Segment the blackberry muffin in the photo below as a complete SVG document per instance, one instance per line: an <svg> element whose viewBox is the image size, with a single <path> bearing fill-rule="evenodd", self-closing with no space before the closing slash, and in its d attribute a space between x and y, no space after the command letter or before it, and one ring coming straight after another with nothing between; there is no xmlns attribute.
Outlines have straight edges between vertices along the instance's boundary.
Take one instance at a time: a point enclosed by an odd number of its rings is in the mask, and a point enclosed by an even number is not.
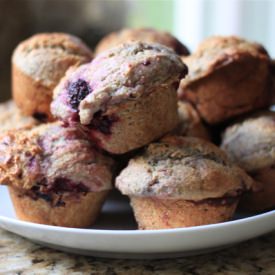
<svg viewBox="0 0 275 275"><path fill-rule="evenodd" d="M211 138L210 133L202 121L198 113L195 109L190 103L183 101L179 101L178 104L178 111L180 123L173 133L177 135L184 136L196 137L211 141Z"/></svg>
<svg viewBox="0 0 275 275"><path fill-rule="evenodd" d="M225 37L219 36L214 36L205 40L192 55L182 58L188 67L189 72L186 78L181 81L179 92L179 98L187 100L193 103L204 120L210 124L215 124L220 123L238 115L254 110L270 106L272 85L271 76L271 60L266 51L261 45L254 43L232 36Z"/></svg>
<svg viewBox="0 0 275 275"><path fill-rule="evenodd" d="M23 114L34 117L43 121L52 120L52 116L50 112L50 104L52 100L52 96L53 90L65 73L69 67L74 66L89 62L92 58L91 50L78 38L69 34L59 33L42 33L33 36L19 44L15 50L12 57L12 91L14 100Z"/></svg>
<svg viewBox="0 0 275 275"><path fill-rule="evenodd" d="M0 131L1 133L8 130L17 129L25 127L33 127L39 124L39 121L35 120L34 118L22 115L20 111L16 105L15 104L13 100L9 100L0 104Z"/></svg>
<svg viewBox="0 0 275 275"><path fill-rule="evenodd" d="M98 44L96 48L96 54L100 53L111 48L127 42L136 41L150 43L158 43L172 49L179 55L185 56L190 54L188 49L176 38L168 32L159 31L151 28L138 28L136 29L123 29L119 31L111 33L104 37Z"/></svg>
<svg viewBox="0 0 275 275"><path fill-rule="evenodd" d="M41 125L30 130L26 128L19 131L10 131L0 136L0 183L8 186L15 211L19 219L36 223L69 227L86 227L93 224L99 213L102 205L109 191L112 187L112 160L95 150L87 140L75 128L64 128L55 123Z"/></svg>
<svg viewBox="0 0 275 275"><path fill-rule="evenodd" d="M180 80L188 70L179 57L172 50L157 44L131 43L119 46L103 53L95 58L91 63L81 66L74 71L68 72L65 77L56 88L54 94L54 100L51 106L52 112L57 118L69 124L76 125L88 134L90 138L101 148L113 154L122 154L134 149L141 147L162 136L176 127L178 123L177 104L177 88Z"/></svg>
<svg viewBox="0 0 275 275"><path fill-rule="evenodd" d="M130 160L129 164L120 174L116 179L116 187L125 195L129 195L134 213L140 229L162 229L195 226L221 222L229 220L234 214L240 195L245 191L251 188L253 181L243 170L232 164L223 152L216 146L204 140L190 137L169 136L158 142L150 144L145 150L143 154Z"/></svg>
<svg viewBox="0 0 275 275"><path fill-rule="evenodd" d="M233 161L249 173L259 184L259 188L258 192L252 192L248 193L242 198L240 206L245 209L253 211L260 211L269 209L275 207L275 113L270 111L261 112L229 127L225 131L223 137L221 148L225 150Z"/></svg>

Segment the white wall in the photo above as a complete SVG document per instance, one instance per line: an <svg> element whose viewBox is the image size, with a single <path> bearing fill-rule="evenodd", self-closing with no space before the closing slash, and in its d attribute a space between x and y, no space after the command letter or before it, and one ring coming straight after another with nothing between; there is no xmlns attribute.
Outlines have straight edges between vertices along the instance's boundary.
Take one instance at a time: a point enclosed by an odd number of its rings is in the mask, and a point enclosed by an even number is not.
<svg viewBox="0 0 275 275"><path fill-rule="evenodd" d="M238 35L250 40L262 43L273 57L275 57L275 0L174 0L174 34L191 49L194 50L200 41L204 38L211 35Z"/></svg>

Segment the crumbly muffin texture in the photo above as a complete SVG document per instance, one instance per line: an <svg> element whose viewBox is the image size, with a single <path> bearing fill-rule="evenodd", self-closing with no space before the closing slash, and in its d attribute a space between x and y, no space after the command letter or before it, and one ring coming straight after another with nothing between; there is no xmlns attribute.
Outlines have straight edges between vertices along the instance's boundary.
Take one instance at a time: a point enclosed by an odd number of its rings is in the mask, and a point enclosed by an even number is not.
<svg viewBox="0 0 275 275"><path fill-rule="evenodd" d="M58 123L52 123L39 126L32 129L22 129L18 131L10 131L0 136L0 184L10 185L21 190L29 190L46 193L51 191L56 192L90 192L88 191L96 192L111 189L112 172L111 168L113 164L111 159L102 155L93 148L80 132L73 128L64 128Z"/></svg>
<svg viewBox="0 0 275 275"><path fill-rule="evenodd" d="M141 197L152 197L198 201L211 198L234 197L239 196L243 191L251 188L253 181L242 169L232 164L223 151L214 145L204 140L196 138L171 136L165 138L158 142L150 144L145 150L143 154L130 160L129 164L120 174L116 179L116 186L125 195Z"/></svg>
<svg viewBox="0 0 275 275"><path fill-rule="evenodd" d="M15 104L13 100L9 100L0 104L0 131L1 133L8 130L17 129L27 127L33 127L39 124L39 121L31 117L25 116L23 115Z"/></svg>
<svg viewBox="0 0 275 275"><path fill-rule="evenodd" d="M158 43L173 49L176 53L180 55L185 56L189 54L189 50L177 39L169 33L149 28L140 28L136 29L123 29L117 32L110 33L101 40L98 44L96 48L96 55L120 44L129 42L133 41L137 41L151 43Z"/></svg>
<svg viewBox="0 0 275 275"><path fill-rule="evenodd" d="M163 46L155 44L137 43L132 43L119 46L103 53L93 60L90 64L84 65L72 72L69 72L63 80L56 88L54 94L54 100L52 104L52 113L57 117L65 121L71 121L75 119L77 112L82 125L89 125L95 114L100 111L104 111L107 105L114 105L128 100L133 101L149 93L159 86L168 86L174 83L177 84L182 77L186 74L187 69L178 56L171 50Z"/></svg>
<svg viewBox="0 0 275 275"><path fill-rule="evenodd" d="M226 129L223 136L221 148L225 150L231 159L246 170L246 171L253 172L263 168L269 167L275 164L275 112L265 111L257 114L240 122L234 124Z"/></svg>
<svg viewBox="0 0 275 275"><path fill-rule="evenodd" d="M72 35L61 33L42 33L33 36L19 44L15 50L11 61L23 72L27 75L32 77L36 82L40 82L45 86L53 89L64 75L67 69L71 66L75 66L89 62L92 58L91 50L78 38Z"/></svg>

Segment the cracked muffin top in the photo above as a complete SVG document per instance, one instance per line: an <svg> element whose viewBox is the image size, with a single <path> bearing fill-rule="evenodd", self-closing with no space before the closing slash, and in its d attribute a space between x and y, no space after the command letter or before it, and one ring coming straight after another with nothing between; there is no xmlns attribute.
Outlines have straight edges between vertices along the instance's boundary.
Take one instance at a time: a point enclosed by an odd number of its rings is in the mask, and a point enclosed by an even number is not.
<svg viewBox="0 0 275 275"><path fill-rule="evenodd" d="M203 139L210 140L210 135L207 129L203 124L202 120L199 114L193 106L188 102L183 101L179 101L178 104L178 110L179 118L180 122L175 132L178 135L194 137L198 137Z"/></svg>
<svg viewBox="0 0 275 275"><path fill-rule="evenodd" d="M247 171L252 172L275 164L275 112L267 111L265 112L260 112L253 116L231 126L226 129L224 133L221 146L227 153L231 159Z"/></svg>
<svg viewBox="0 0 275 275"><path fill-rule="evenodd" d="M38 121L31 117L26 116L22 115L20 111L16 105L15 104L13 100L10 100L0 104L0 130L1 134L4 131L26 127L32 127L38 125L39 123Z"/></svg>
<svg viewBox="0 0 275 275"><path fill-rule="evenodd" d="M12 60L15 65L28 76L30 76L44 85L50 88L54 88L70 66L76 66L85 63L90 62L92 58L92 52L79 38L65 33L42 33L33 36L19 44L13 53Z"/></svg>
<svg viewBox="0 0 275 275"><path fill-rule="evenodd" d="M98 55L91 63L83 65L74 71L68 72L61 82L55 89L54 96L54 100L51 106L52 112L55 116L60 118L65 121L70 121L78 113L81 124L88 125L96 112L105 110L107 105L114 105L129 100L136 100L143 95L148 94L156 90L159 86L163 87L178 84L180 80L187 72L187 68L182 62L179 56L175 54L172 50L157 44L135 43L124 44Z"/></svg>
<svg viewBox="0 0 275 275"><path fill-rule="evenodd" d="M120 44L133 41L137 41L149 43L158 43L163 45L172 49L179 55L185 56L190 54L188 49L177 39L174 36L167 32L159 31L149 28L139 28L137 29L123 29L117 32L110 33L101 40L98 44L96 48L96 54L100 53L106 50L116 46Z"/></svg>
<svg viewBox="0 0 275 275"><path fill-rule="evenodd" d="M233 36L214 36L206 39L199 45L197 49L192 55L182 58L183 62L188 66L188 74L185 79L182 80L181 85L186 86L201 78L205 77L214 71L233 62L246 58L252 57L257 58L268 61L269 57L267 51L260 44L256 43L249 42L243 39Z"/></svg>
<svg viewBox="0 0 275 275"><path fill-rule="evenodd" d="M18 188L28 190L39 187L43 188L43 192L56 191L101 191L111 189L111 185L112 175L111 168L113 164L111 159L102 155L94 149L90 143L84 138L80 132L73 128L64 128L58 123L45 124L31 129L26 128L15 131L10 131L0 136L0 184L11 185Z"/></svg>
<svg viewBox="0 0 275 275"><path fill-rule="evenodd" d="M120 174L116 180L116 185L123 194L133 196L148 196L170 198L179 198L196 201L213 198L218 198L239 196L242 191L251 188L253 181L242 169L232 164L223 151L214 145L206 141L196 138L187 137L169 136L158 142L150 144L145 150L143 154L130 160L129 164Z"/></svg>

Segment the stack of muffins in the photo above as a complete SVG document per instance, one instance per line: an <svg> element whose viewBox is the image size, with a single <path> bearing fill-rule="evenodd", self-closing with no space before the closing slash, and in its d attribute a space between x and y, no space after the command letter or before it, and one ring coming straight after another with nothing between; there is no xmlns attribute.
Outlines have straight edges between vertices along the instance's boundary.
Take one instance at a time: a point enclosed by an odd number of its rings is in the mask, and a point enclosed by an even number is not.
<svg viewBox="0 0 275 275"><path fill-rule="evenodd" d="M272 62L266 51L261 45L233 37L212 37L202 42L193 54L172 35L151 29L127 29L109 35L101 40L93 53L80 39L67 34L55 33L38 34L21 43L15 50L12 59L13 101L2 103L0 145L0 183L8 186L18 219L45 224L70 227L88 227L94 223L109 192L114 186L123 194L128 196L140 229L160 229L193 226L223 222L231 219L240 201L240 206L253 211L261 211L275 207L275 125L275 115L269 109L274 88Z"/></svg>

